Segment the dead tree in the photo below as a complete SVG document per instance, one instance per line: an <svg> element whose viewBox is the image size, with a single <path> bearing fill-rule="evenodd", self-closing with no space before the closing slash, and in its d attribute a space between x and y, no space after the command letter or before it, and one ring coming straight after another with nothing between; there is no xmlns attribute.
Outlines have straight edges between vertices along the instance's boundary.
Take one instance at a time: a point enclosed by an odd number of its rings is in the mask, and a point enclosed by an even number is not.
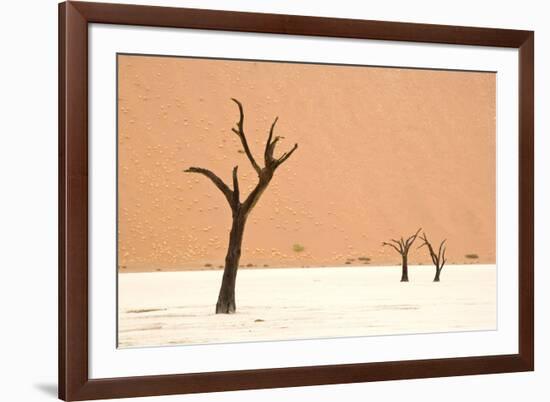
<svg viewBox="0 0 550 402"><path fill-rule="evenodd" d="M216 306L216 314L227 314L236 312L235 295L235 288L237 272L241 255L241 249L246 221L250 213L271 181L277 168L283 164L294 152L299 144L294 145L292 149L284 153L279 158L274 157L275 146L283 137L273 135L278 118L274 118L264 150L264 166L262 167L258 164L251 152L244 131L244 113L242 104L238 100L231 98L238 106L240 117L232 131L239 137L245 153L248 159L258 176L257 184L244 201L241 201L238 178L238 166L234 166L232 176L233 190L221 179L210 170L198 167L189 167L185 172L202 174L212 181L217 188L223 193L232 211L232 224L229 237L229 242L225 262L223 277Z"/></svg>
<svg viewBox="0 0 550 402"><path fill-rule="evenodd" d="M396 250L400 254L402 258L402 273L401 282L409 282L408 273L408 253L410 248L416 239L421 229L419 229L416 233L405 240L402 236L399 240L394 239L390 239L391 242L383 242L382 244L385 246L389 246Z"/></svg>
<svg viewBox="0 0 550 402"><path fill-rule="evenodd" d="M429 242L425 233L424 232L420 238L424 241L418 248L426 246L428 249L433 263L436 269L435 276L433 282L440 282L440 275L443 268L446 262L445 254L446 250L446 239L441 242L438 250L437 255L435 252L430 242Z"/></svg>

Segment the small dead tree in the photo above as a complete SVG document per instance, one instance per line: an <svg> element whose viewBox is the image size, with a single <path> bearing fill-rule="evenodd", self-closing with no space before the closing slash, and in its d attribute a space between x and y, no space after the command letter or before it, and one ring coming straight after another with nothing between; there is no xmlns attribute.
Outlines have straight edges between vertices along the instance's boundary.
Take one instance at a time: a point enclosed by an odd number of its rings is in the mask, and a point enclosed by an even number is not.
<svg viewBox="0 0 550 402"><path fill-rule="evenodd" d="M435 252L425 233L420 237L423 242L418 248L426 246L428 248L430 256L434 265L436 269L435 276L433 282L440 282L440 275L443 268L446 262L445 254L446 250L446 239L441 242L438 250L437 255Z"/></svg>
<svg viewBox="0 0 550 402"><path fill-rule="evenodd" d="M399 240L394 239L390 239L390 242L382 242L383 246L389 246L396 250L400 254L402 258L402 273L401 282L408 282L408 253L410 248L416 239L421 230L421 227L417 232L405 240L402 236Z"/></svg>
<svg viewBox="0 0 550 402"><path fill-rule="evenodd" d="M248 216L268 186L277 168L283 164L294 152L298 147L297 143L288 152L284 152L279 158L274 157L275 146L283 137L273 135L278 118L274 118L264 150L264 167L259 166L250 150L244 131L244 113L242 104L236 99L231 98L238 106L240 117L232 131L239 137L245 153L248 159L258 176L258 183L245 200L241 201L237 171L239 166L234 166L232 175L233 181L233 190L210 170L198 167L190 167L184 172L202 174L212 181L217 188L223 193L232 211L232 224L230 232L228 248L225 260L225 266L220 290L216 306L216 314L227 314L236 312L235 295L235 287L245 226Z"/></svg>

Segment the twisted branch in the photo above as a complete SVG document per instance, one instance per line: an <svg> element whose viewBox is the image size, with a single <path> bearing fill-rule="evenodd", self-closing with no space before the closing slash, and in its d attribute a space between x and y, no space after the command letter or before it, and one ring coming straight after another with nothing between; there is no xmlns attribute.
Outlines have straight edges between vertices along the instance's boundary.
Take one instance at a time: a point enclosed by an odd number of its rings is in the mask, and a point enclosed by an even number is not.
<svg viewBox="0 0 550 402"><path fill-rule="evenodd" d="M198 167L191 167L184 170L184 172L191 173L196 173L201 174L209 178L224 195L230 204L231 206L233 202L233 191L215 174L210 170ZM238 193L238 186L237 188L237 195Z"/></svg>
<svg viewBox="0 0 550 402"><path fill-rule="evenodd" d="M426 246L428 250L433 263L438 271L441 271L447 260L445 256L446 248L446 238L440 243L439 248L436 254L434 250L425 233L424 232L420 238L424 241L418 248Z"/></svg>
<svg viewBox="0 0 550 402"><path fill-rule="evenodd" d="M235 98L230 98L237 104L239 111L239 120L237 123L237 128L232 128L232 130L240 139L245 152L251 164L258 174L260 174L261 170L260 166L256 162L250 150L244 131L244 113L242 104Z"/></svg>
<svg viewBox="0 0 550 402"><path fill-rule="evenodd" d="M416 239L421 230L421 228L415 233L405 240L402 236L399 240L393 239L389 240L393 243L383 242L382 245L385 246L389 246L393 248L400 254L404 256L408 254L409 249Z"/></svg>
<svg viewBox="0 0 550 402"><path fill-rule="evenodd" d="M244 131L244 110L242 104L235 98L230 99L237 104L239 111L239 119L236 127L231 130L240 138L244 151L257 174L259 179L257 184L242 204L240 202L240 193L238 179L238 166L234 167L232 176L233 180L233 191L218 176L208 169L193 167L188 168L183 172L197 173L201 174L209 178L222 192L230 204L234 211L242 207L246 215L253 208L268 185L276 169L290 157L298 147L296 143L292 149L284 153L278 159L273 156L277 142L284 137L278 136L272 137L279 117L275 118L270 128L269 135L265 146L264 155L265 165L263 168L258 165L251 152Z"/></svg>
<svg viewBox="0 0 550 402"><path fill-rule="evenodd" d="M237 176L238 170L238 166L233 167L233 190L232 195L233 205L239 205L240 203L240 195L238 179L238 174Z"/></svg>

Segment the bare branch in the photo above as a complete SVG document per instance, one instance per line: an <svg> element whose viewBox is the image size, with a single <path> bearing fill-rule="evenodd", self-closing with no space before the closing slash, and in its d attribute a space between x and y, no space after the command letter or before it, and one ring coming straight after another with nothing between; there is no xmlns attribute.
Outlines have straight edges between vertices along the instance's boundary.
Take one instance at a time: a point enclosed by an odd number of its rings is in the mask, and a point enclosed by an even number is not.
<svg viewBox="0 0 550 402"><path fill-rule="evenodd" d="M243 203L243 207L242 209L246 212L250 212L255 205L258 201L260 197L266 189L269 182L263 181L260 177L260 180L254 189L250 193L246 199Z"/></svg>
<svg viewBox="0 0 550 402"><path fill-rule="evenodd" d="M231 190L218 176L211 171L207 169L196 167L191 167L183 171L189 173L196 173L201 174L209 178L224 195L230 204L231 206L232 202L233 193Z"/></svg>
<svg viewBox="0 0 550 402"><path fill-rule="evenodd" d="M239 120L237 123L237 128L232 128L232 130L240 139L245 152L251 164L258 174L260 174L261 170L260 166L256 162L250 150L246 137L244 133L244 112L242 104L235 98L231 98L237 105L239 109L239 113L240 115Z"/></svg>
<svg viewBox="0 0 550 402"><path fill-rule="evenodd" d="M442 249L442 253L440 258L441 264L441 269L442 269L447 260L446 259L445 255L446 253L446 244L444 247L443 245L446 241L445 239L442 243L443 248ZM440 248L441 250L441 245Z"/></svg>
<svg viewBox="0 0 550 402"><path fill-rule="evenodd" d="M269 152L272 140L274 129L276 124L278 120L278 117L276 117L270 128L268 139L265 146L264 157L266 167L269 163L270 159L270 154Z"/></svg>
<svg viewBox="0 0 550 402"><path fill-rule="evenodd" d="M278 121L278 117L276 117L273 122L271 126L267 142L265 148L264 154L265 164L266 168L270 168L274 170L288 159L295 151L298 147L298 144L295 144L292 149L287 152L285 152L278 158L274 158L274 153L277 142L285 137L280 136L276 136L273 138L274 129Z"/></svg>
<svg viewBox="0 0 550 402"><path fill-rule="evenodd" d="M265 159L265 163L266 167L270 166L273 164L274 160L273 155L277 142L284 137L279 136L275 136L275 138L268 144L266 144Z"/></svg>
<svg viewBox="0 0 550 402"><path fill-rule="evenodd" d="M438 250L438 259L442 259L441 258L442 249L446 241L446 239L444 239L441 243Z"/></svg>
<svg viewBox="0 0 550 402"><path fill-rule="evenodd" d="M438 265L437 255L435 253L431 244L427 238L426 234L424 232L420 238L424 241L423 242L418 248L420 248L424 246L427 246L431 258L434 265L437 267Z"/></svg>
<svg viewBox="0 0 550 402"><path fill-rule="evenodd" d="M232 199L235 206L238 206L240 202L240 195L238 179L238 166L233 167L233 195Z"/></svg>
<svg viewBox="0 0 550 402"><path fill-rule="evenodd" d="M383 242L382 245L385 246L389 246L395 249L399 254L403 254L402 250L393 244L385 242Z"/></svg>
<svg viewBox="0 0 550 402"><path fill-rule="evenodd" d="M285 162L294 152L298 147L298 146L297 142L290 151L284 153L277 161L277 166L278 166Z"/></svg>
<svg viewBox="0 0 550 402"><path fill-rule="evenodd" d="M399 247L400 251L400 253L404 253L405 251L403 243L399 240L394 239L390 239L390 241L394 242Z"/></svg>
<svg viewBox="0 0 550 402"><path fill-rule="evenodd" d="M421 228L419 228L416 233L408 238L405 245L408 250L412 244L413 244L421 230Z"/></svg>
<svg viewBox="0 0 550 402"><path fill-rule="evenodd" d="M440 270L442 270L446 262L447 261L445 256L446 248L445 246L443 249L441 264L440 266Z"/></svg>
<svg viewBox="0 0 550 402"><path fill-rule="evenodd" d="M425 233L423 233L420 237L420 239L424 242L416 249L419 249L425 246L431 247L430 246L430 244Z"/></svg>
<svg viewBox="0 0 550 402"><path fill-rule="evenodd" d="M439 281L439 274L443 268L447 260L445 255L446 251L446 239L441 242L438 249L438 253L436 254L430 242L429 242L425 233L423 233L421 237L423 241L420 247L427 246L429 250L430 256L434 265L436 269L436 279L433 281Z"/></svg>
<svg viewBox="0 0 550 402"><path fill-rule="evenodd" d="M404 247L404 242L403 244L402 239L398 240L394 239L391 239L391 241L397 244L400 250L401 254L404 254L406 251Z"/></svg>

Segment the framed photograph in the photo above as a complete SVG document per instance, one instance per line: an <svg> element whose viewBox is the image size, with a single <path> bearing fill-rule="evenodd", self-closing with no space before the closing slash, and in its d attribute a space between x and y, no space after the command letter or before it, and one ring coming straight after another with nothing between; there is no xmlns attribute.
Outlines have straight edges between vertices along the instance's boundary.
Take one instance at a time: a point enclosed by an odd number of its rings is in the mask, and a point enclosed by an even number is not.
<svg viewBox="0 0 550 402"><path fill-rule="evenodd" d="M59 396L66 401L526 371L534 370L533 184L534 32L527 31L97 3L64 2L59 7Z"/></svg>

